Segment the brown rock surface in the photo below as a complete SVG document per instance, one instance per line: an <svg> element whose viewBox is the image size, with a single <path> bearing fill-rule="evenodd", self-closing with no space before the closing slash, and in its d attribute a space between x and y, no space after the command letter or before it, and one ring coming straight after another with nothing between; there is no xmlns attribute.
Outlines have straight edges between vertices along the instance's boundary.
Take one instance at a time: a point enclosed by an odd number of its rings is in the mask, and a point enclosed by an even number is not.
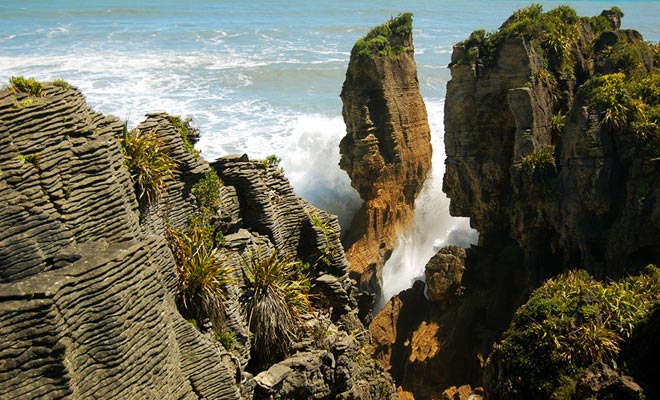
<svg viewBox="0 0 660 400"><path fill-rule="evenodd" d="M466 254L465 249L458 246L448 246L443 248L429 260L425 267L425 273L429 300L433 302L446 303L460 294L462 277L465 270L465 264Z"/></svg>
<svg viewBox="0 0 660 400"><path fill-rule="evenodd" d="M630 137L612 129L590 105L586 91L578 88L597 73L612 73L615 66L602 53L617 43L642 43L638 32L618 30L599 34L583 19L576 19L578 35L570 43L571 72L563 71L556 58L542 53L542 47L526 38L509 36L496 43L494 54L487 60L466 57L470 49L455 46L445 108L445 138L447 165L443 188L450 198L452 215L470 217L472 226L478 229L480 243L467 251L464 274L460 280L462 295L432 304L427 318L412 327L398 323L396 314L386 308L388 323L411 339L402 343L391 341L386 354L420 354L405 360L400 374L393 373L398 385L418 398L431 398L451 386L482 386L482 366L494 343L508 326L515 311L540 282L568 268L584 268L597 277L617 277L638 271L648 264L660 262L660 184L660 158L647 156ZM553 117L566 115L566 125L553 128ZM436 297L434 277L428 275L430 297ZM651 61L645 58L638 63L640 69L648 69ZM452 287L459 278L439 288ZM589 47L595 43L596 53Z"/></svg>
<svg viewBox="0 0 660 400"><path fill-rule="evenodd" d="M425 106L419 90L412 38L412 22L408 13L374 29L388 32L385 36L389 47L383 49L364 47L369 41L370 36L360 40L353 49L341 95L343 106L342 114L348 131L340 144L341 161L339 166L349 174L352 184L365 202L355 217L345 241L347 257L351 265L351 272L364 288L380 293L380 271L395 245L398 233L408 227L412 220L414 200L421 189L431 165L430 131Z"/></svg>

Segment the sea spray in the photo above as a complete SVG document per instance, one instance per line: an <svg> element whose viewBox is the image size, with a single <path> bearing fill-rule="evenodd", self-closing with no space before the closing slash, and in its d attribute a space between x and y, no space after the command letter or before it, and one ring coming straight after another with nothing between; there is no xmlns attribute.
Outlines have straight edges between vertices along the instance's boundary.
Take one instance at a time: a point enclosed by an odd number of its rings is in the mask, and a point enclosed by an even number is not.
<svg viewBox="0 0 660 400"><path fill-rule="evenodd" d="M285 172L297 194L316 206L338 216L343 232L348 228L355 212L359 209L362 202L357 192L351 187L349 177L344 171L340 170L338 165L340 157L338 143L345 134L345 126L341 117L327 117L319 115L303 115L296 119L293 125L293 131L289 141L289 145L282 154Z"/></svg>
<svg viewBox="0 0 660 400"><path fill-rule="evenodd" d="M427 101L426 105L428 112L431 131L433 151L433 163L431 173L415 203L414 225L411 229L399 236L399 242L383 269L383 295L376 304L377 311L394 295L412 286L413 282L418 279L424 279L424 267L428 261L441 247L452 244L468 247L471 243L476 243L478 236L477 232L469 227L469 219L453 217L449 215L449 200L442 191L442 182L445 169L444 163L445 155L443 136L443 115L444 101Z"/></svg>

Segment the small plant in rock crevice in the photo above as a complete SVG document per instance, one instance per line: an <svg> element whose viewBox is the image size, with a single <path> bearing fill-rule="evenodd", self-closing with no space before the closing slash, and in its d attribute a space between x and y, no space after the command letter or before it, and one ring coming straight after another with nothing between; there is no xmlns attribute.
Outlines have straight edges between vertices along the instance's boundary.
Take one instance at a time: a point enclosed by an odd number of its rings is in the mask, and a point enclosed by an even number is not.
<svg viewBox="0 0 660 400"><path fill-rule="evenodd" d="M272 155L268 155L265 159L261 160L260 161L260 165L264 168L276 168L280 173L284 173L284 169L280 165L282 159L276 155L274 154L270 154Z"/></svg>
<svg viewBox="0 0 660 400"><path fill-rule="evenodd" d="M198 326L203 326L203 321L209 319L215 332L222 332L225 316L225 287L235 281L232 275L233 268L218 258L218 248L210 244L204 232L193 226L184 231L175 229L171 227L168 230L168 240L177 265L178 291L177 301L179 310L185 318L195 320Z"/></svg>
<svg viewBox="0 0 660 400"><path fill-rule="evenodd" d="M168 116L167 118L178 131L183 143L183 147L185 151L189 153L194 155L198 155L199 153L194 147L195 143L199 140L200 134L199 130L191 125L192 119L190 118L182 118L177 115L173 116Z"/></svg>
<svg viewBox="0 0 660 400"><path fill-rule="evenodd" d="M41 96L43 89L43 84L40 82L32 78L25 78L21 76L15 76L10 78L9 82L10 84L10 90L15 93L24 93L33 96Z"/></svg>
<svg viewBox="0 0 660 400"><path fill-rule="evenodd" d="M246 295L249 330L253 336L252 349L253 357L252 362L256 368L260 370L282 359L289 354L291 346L296 338L299 324L303 315L310 313L311 307L308 297L309 285L309 280L298 275L301 262L291 256L281 255L278 251L274 251L268 255L263 255L259 250L255 252L249 252L242 257L243 271L247 288Z"/></svg>
<svg viewBox="0 0 660 400"><path fill-rule="evenodd" d="M120 141L124 158L124 165L129 171L134 182L137 196L140 201L144 200L149 204L158 200L164 188L164 183L166 179L172 179L174 172L177 168L177 164L170 156L166 150L162 148L162 144L156 135L150 131L142 131L137 128L129 131L126 128Z"/></svg>
<svg viewBox="0 0 660 400"><path fill-rule="evenodd" d="M198 205L202 210L202 212L207 211L214 214L220 211L222 204L220 189L223 185L217 174L214 170L209 170L205 175L194 184L191 191L195 197Z"/></svg>

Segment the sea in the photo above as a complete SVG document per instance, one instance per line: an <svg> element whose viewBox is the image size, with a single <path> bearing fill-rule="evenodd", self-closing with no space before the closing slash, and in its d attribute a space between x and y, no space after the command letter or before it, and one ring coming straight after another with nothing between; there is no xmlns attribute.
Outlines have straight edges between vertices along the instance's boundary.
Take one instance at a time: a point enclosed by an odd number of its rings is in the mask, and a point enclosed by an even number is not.
<svg viewBox="0 0 660 400"><path fill-rule="evenodd" d="M346 174L338 168L338 145L345 132L339 97L353 43L372 28L403 12L413 12L415 54L421 90L428 111L434 152L432 172L417 200L414 226L407 232L401 232L399 243L383 272L384 295L381 304L394 294L411 286L415 279L423 278L424 264L443 244L468 245L477 241L477 233L469 227L469 219L449 216L449 202L441 190L444 171L443 111L452 45L466 38L474 29L496 30L512 12L532 3L523 1L388 0L384 1L336 0L254 0L250 1L200 0L92 0L0 0L0 86L14 76L32 77L43 81L63 79L82 90L91 108L127 121L130 127L138 124L148 112L163 111L191 118L202 134L197 147L209 162L226 154L246 153L253 159L276 153L296 193L317 206L338 215L345 228L361 203ZM615 5L624 10L623 27L638 29L648 41L660 41L660 2L652 1L540 1L545 10L567 3L583 15L591 16Z"/></svg>

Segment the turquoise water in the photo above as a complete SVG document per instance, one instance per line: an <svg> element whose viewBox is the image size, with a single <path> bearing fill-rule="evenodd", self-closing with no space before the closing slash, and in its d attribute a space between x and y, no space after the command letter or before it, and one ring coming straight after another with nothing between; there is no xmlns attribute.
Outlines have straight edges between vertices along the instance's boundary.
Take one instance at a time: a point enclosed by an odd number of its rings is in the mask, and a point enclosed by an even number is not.
<svg viewBox="0 0 660 400"><path fill-rule="evenodd" d="M513 11L530 3L520 1L348 1L344 0L324 1L144 1L0 0L0 82L7 82L10 76L21 75L43 80L64 79L83 90L93 108L137 124L146 113L160 110L193 118L203 133L198 147L209 161L228 153L246 152L255 158L277 153L296 191L315 204L340 215L345 226L359 201L345 174L338 167L338 143L344 132L339 95L352 44L372 27L402 12L414 12L414 36L420 83L429 113L435 151L433 172L417 205L421 221L413 231L402 237L402 243L416 243L415 248L401 246L391 262L409 269L405 276L415 276L437 246L449 242L464 243L474 239L465 220L450 218L441 188L444 154L442 143L443 100L452 45L468 36L475 29L495 30ZM560 4L570 4L582 15L597 15L601 10L617 4L626 14L622 25L640 30L647 40L660 41L660 2L624 1L565 1L543 3L546 10ZM397 285L392 291L409 285L408 279L393 279ZM402 276L397 268L392 276Z"/></svg>

